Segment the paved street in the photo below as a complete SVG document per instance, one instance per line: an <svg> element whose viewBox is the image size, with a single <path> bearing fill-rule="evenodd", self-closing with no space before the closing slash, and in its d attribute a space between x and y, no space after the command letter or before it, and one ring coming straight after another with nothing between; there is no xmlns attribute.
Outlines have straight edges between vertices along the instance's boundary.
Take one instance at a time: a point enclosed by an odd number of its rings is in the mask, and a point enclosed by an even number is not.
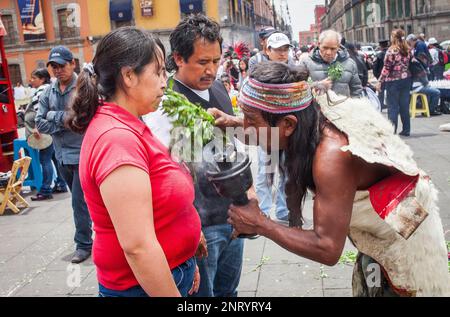
<svg viewBox="0 0 450 317"><path fill-rule="evenodd" d="M74 266L70 264L69 260L74 249L73 240L74 231L71 210L70 194L57 194L53 200L42 202L30 202L31 207L14 216L10 211L0 218L0 296L96 296L98 290L94 266L90 260L80 265ZM330 268L294 255L284 250L270 240L260 237L259 239L246 241L242 276L239 288L239 296L351 296L351 281L352 265L339 264ZM429 173L440 191L439 205L445 230L450 231L450 132L439 132L438 125L450 122L450 114L437 117L427 118L420 117L412 120L412 136L405 141L414 149L416 159L421 167ZM305 212L307 223L312 223L311 204L309 199ZM354 249L347 242L346 251ZM27 201L32 193L27 193ZM450 233L445 237L450 241Z"/></svg>

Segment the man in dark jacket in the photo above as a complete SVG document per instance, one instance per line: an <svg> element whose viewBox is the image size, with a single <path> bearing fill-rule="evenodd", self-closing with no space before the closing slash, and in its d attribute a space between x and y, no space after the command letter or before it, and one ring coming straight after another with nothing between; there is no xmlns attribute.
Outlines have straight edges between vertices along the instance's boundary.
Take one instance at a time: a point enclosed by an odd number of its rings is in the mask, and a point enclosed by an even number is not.
<svg viewBox="0 0 450 317"><path fill-rule="evenodd" d="M333 30L328 30L321 33L319 39L319 46L313 50L309 57L305 59L302 63L308 71L311 78L314 82L319 82L326 87L334 90L337 94L354 97L360 97L362 94L362 86L358 74L357 64L350 58L348 52L340 46L341 40L341 35ZM331 82L328 74L330 67L333 67L338 64L341 64L343 71L340 77Z"/></svg>
<svg viewBox="0 0 450 317"><path fill-rule="evenodd" d="M374 76L378 79L380 77L384 64L384 59L387 51L389 47L389 40L380 40L379 42L380 50L377 54L374 63L373 68L373 72Z"/></svg>

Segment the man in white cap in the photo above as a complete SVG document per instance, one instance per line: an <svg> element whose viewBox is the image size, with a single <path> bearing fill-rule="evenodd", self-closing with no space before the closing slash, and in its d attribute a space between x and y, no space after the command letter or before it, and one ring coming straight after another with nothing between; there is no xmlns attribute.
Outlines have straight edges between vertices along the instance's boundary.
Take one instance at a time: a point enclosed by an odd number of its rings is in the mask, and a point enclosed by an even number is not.
<svg viewBox="0 0 450 317"><path fill-rule="evenodd" d="M283 33L277 33L270 35L267 41L267 53L270 61L274 61L288 63L289 59L289 55L290 49L294 46L292 46L288 37Z"/></svg>
<svg viewBox="0 0 450 317"><path fill-rule="evenodd" d="M432 60L430 68L430 80L443 80L444 66L440 64L439 59L439 51L442 49L439 44L435 37L429 38L428 45L429 50Z"/></svg>

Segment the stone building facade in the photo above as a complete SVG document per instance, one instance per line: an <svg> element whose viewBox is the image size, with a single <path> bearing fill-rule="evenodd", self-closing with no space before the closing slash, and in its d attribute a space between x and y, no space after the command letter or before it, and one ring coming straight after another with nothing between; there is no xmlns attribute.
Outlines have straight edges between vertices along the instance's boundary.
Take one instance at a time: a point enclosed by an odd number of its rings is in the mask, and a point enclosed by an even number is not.
<svg viewBox="0 0 450 317"><path fill-rule="evenodd" d="M405 30L406 34L412 33L417 34L424 33L426 38L435 37L438 41L442 41L450 39L450 1L446 0L325 0L327 9L327 13L322 19L322 29L334 28L343 34L347 41L363 43L364 44L374 44L383 39L388 39L392 30L396 28L401 28Z"/></svg>

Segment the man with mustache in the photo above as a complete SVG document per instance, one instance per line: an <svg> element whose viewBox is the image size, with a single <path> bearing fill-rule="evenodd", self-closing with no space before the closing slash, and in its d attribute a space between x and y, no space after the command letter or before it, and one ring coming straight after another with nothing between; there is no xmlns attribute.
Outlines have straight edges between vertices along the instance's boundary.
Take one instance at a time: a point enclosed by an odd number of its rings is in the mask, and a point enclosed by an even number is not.
<svg viewBox="0 0 450 317"><path fill-rule="evenodd" d="M171 54L169 58L167 67L169 71L176 70L173 79L173 90L183 94L192 102L201 105L204 109L216 108L228 114L233 115L232 104L224 85L219 81L215 80L222 54L222 41L219 24L203 15L191 15L182 20L170 35ZM202 225L202 231L206 239L208 252L206 257L197 259L201 278L199 290L195 296L205 297L209 296L224 297L237 297L237 288L240 279L243 255L243 239L232 240L232 227L227 222L227 214L231 201L218 195L212 184L207 180L205 172L199 165L195 165L193 170L195 182L195 199L194 204L200 216Z"/></svg>

